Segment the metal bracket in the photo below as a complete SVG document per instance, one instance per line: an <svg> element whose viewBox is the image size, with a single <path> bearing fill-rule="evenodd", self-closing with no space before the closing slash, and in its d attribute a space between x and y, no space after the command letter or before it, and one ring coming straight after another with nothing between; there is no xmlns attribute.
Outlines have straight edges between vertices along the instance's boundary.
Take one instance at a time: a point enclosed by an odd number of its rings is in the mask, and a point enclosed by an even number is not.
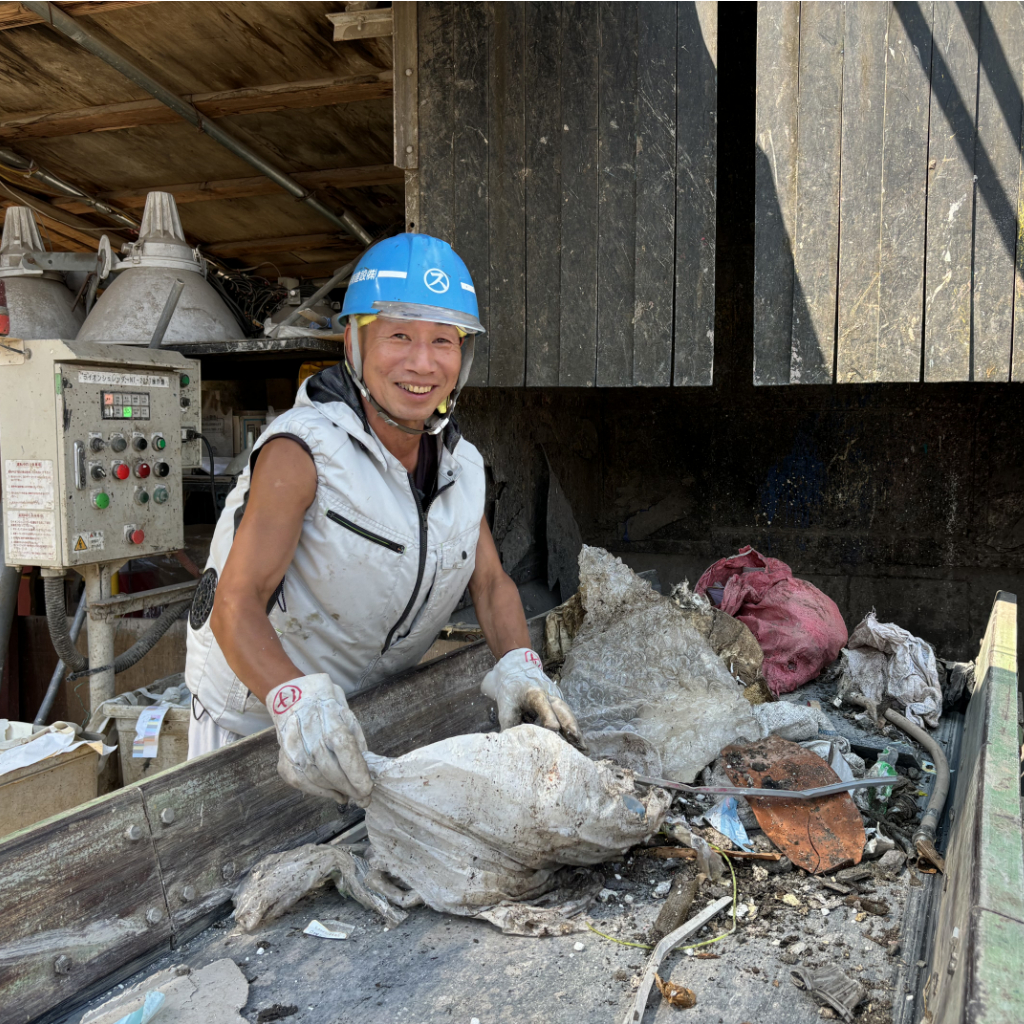
<svg viewBox="0 0 1024 1024"><path fill-rule="evenodd" d="M89 603L88 613L91 620L104 621L120 617L126 614L148 608L179 603L190 600L199 580L191 580L183 583L175 584L143 592L119 595Z"/></svg>

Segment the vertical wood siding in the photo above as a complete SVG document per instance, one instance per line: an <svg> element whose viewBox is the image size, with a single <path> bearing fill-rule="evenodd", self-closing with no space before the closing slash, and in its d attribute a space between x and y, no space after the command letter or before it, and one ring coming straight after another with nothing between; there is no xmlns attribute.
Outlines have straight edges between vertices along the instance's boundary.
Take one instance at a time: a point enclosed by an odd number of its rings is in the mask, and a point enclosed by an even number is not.
<svg viewBox="0 0 1024 1024"><path fill-rule="evenodd" d="M717 5L713 3L427 3L419 5L420 230L449 240L472 272L487 334L478 339L471 384L497 386L626 386L711 385L713 362L717 114L716 93Z"/></svg>
<svg viewBox="0 0 1024 1024"><path fill-rule="evenodd" d="M897 381L1005 381L1024 377L1024 359L1013 360L1016 296L1021 290L1020 220L1024 9L1020 3L859 2L758 4L755 256L755 384Z"/></svg>

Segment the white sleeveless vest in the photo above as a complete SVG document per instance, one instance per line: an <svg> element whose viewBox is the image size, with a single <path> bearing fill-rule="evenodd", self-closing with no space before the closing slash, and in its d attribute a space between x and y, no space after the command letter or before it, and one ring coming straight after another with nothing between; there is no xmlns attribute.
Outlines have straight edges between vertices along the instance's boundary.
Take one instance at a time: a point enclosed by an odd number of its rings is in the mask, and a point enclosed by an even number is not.
<svg viewBox="0 0 1024 1024"><path fill-rule="evenodd" d="M330 392L317 383L315 402L307 394L314 377L301 386L294 408L276 418L255 444L257 448L279 435L292 435L309 447L317 473L317 494L305 517L297 549L268 616L293 664L304 674L324 672L351 697L418 663L454 610L473 573L485 495L485 475L481 454L449 425L441 442L437 486L433 501L421 503L403 466L366 427L353 389L339 365ZM186 683L201 705L221 727L246 735L271 725L269 713L229 667L206 617L196 629L198 598L187 629ZM250 483L252 459L228 497L216 527L206 568L221 573L244 510Z"/></svg>

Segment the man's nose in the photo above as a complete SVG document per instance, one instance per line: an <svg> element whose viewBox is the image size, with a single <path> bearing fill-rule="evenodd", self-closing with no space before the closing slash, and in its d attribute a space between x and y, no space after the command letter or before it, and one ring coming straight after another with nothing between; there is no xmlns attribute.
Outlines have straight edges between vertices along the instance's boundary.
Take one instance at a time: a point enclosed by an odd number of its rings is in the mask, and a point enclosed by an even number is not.
<svg viewBox="0 0 1024 1024"><path fill-rule="evenodd" d="M435 353L431 342L422 340L413 340L407 353L406 364L407 369L426 375L432 373L436 366Z"/></svg>

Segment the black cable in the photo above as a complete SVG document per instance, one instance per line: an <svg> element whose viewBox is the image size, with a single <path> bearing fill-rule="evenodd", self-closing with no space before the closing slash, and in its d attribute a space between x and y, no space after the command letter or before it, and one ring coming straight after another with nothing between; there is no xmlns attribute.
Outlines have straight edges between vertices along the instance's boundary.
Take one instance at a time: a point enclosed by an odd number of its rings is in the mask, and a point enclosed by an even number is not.
<svg viewBox="0 0 1024 1024"><path fill-rule="evenodd" d="M213 511L214 523L216 523L219 517L219 510L215 485L214 457L210 443L204 435L197 431L189 430L187 434L187 440L199 439L206 445L207 453L210 460L210 489L213 506Z"/></svg>

